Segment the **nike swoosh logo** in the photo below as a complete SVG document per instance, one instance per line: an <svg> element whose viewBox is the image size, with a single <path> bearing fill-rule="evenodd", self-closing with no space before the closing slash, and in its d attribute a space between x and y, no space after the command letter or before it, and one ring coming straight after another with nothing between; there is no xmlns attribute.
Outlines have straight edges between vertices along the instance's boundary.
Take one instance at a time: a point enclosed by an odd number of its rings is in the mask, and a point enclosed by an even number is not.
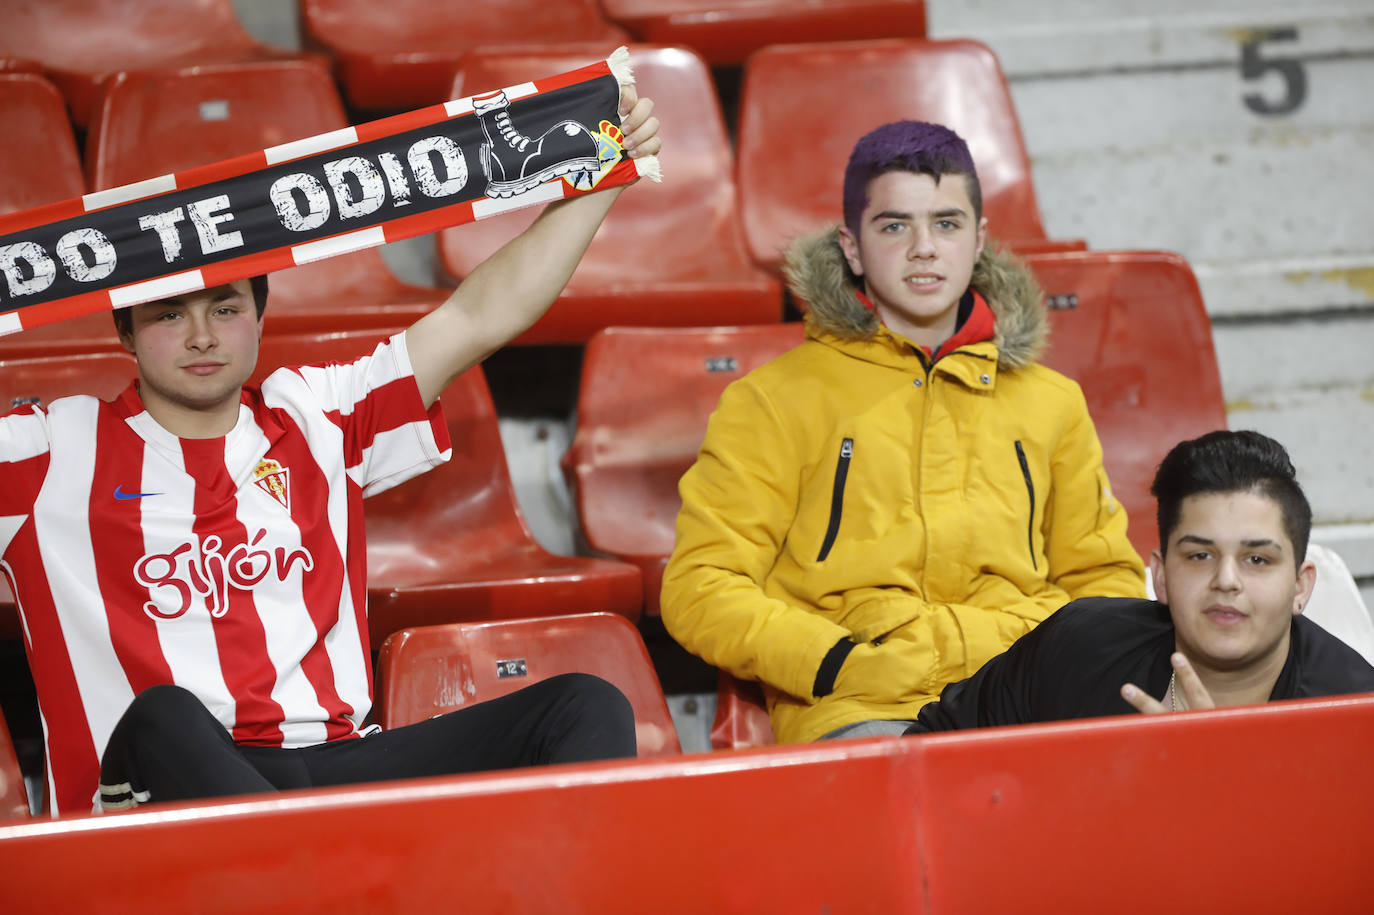
<svg viewBox="0 0 1374 915"><path fill-rule="evenodd" d="M116 485L113 495L118 500L130 500L153 496L161 495L163 493L149 492L125 493L120 485Z"/></svg>

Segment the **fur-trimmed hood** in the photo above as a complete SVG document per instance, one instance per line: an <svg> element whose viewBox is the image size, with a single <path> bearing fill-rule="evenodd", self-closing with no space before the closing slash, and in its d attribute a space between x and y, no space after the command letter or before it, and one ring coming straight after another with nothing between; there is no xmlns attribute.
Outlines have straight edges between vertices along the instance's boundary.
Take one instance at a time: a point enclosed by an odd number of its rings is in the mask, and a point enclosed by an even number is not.
<svg viewBox="0 0 1374 915"><path fill-rule="evenodd" d="M877 314L864 306L855 293L861 287L849 268L840 245L838 223L821 232L798 239L787 251L784 270L792 294L805 306L808 326L843 340L872 340L881 326ZM994 250L990 239L973 270L971 285L986 300L995 317L995 342L1000 366L1013 370L1036 362L1047 344L1049 330L1040 287L1027 267L1012 254Z"/></svg>

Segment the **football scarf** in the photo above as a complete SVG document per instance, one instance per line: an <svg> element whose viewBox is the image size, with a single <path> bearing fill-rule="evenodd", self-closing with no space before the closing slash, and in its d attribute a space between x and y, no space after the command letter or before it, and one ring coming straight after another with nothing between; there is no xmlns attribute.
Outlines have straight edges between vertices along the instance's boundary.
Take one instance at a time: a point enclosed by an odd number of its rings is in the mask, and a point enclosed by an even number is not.
<svg viewBox="0 0 1374 915"><path fill-rule="evenodd" d="M542 203L632 181L639 175L659 180L656 158L631 159L623 153L618 111L620 86L632 84L626 48L620 48L606 60L557 76L505 88L288 143L255 153L0 217L0 335L82 315L183 294Z"/></svg>

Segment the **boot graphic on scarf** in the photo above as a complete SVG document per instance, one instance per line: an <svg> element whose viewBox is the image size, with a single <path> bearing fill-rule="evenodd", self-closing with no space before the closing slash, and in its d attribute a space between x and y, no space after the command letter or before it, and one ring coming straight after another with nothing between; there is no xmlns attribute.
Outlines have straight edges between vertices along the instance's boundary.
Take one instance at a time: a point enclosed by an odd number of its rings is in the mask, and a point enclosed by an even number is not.
<svg viewBox="0 0 1374 915"><path fill-rule="evenodd" d="M491 198L513 197L555 177L568 176L570 181L587 180L601 169L597 138L585 127L573 120L563 120L551 127L536 139L524 135L513 125L508 111L509 102L504 92L499 91L473 98L474 109L486 139L478 155L488 182L486 193Z"/></svg>

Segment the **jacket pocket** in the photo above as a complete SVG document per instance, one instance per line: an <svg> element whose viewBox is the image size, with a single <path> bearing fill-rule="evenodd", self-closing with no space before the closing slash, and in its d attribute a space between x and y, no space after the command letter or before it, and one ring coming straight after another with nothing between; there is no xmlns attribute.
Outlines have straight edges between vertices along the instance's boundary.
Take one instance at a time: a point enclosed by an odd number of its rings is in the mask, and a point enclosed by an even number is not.
<svg viewBox="0 0 1374 915"><path fill-rule="evenodd" d="M833 546L837 536L842 517L844 493L847 475L854 448L854 439L846 437L842 441L836 468L832 493L831 510L826 532L816 561L820 562L826 559Z"/></svg>
<svg viewBox="0 0 1374 915"><path fill-rule="evenodd" d="M1034 547L1035 497L1034 485L1024 448L1021 440L1015 440L1015 447L1016 453L1027 491L1029 506L1029 516L1027 526L1027 538L1028 548L1034 571L1039 571Z"/></svg>

